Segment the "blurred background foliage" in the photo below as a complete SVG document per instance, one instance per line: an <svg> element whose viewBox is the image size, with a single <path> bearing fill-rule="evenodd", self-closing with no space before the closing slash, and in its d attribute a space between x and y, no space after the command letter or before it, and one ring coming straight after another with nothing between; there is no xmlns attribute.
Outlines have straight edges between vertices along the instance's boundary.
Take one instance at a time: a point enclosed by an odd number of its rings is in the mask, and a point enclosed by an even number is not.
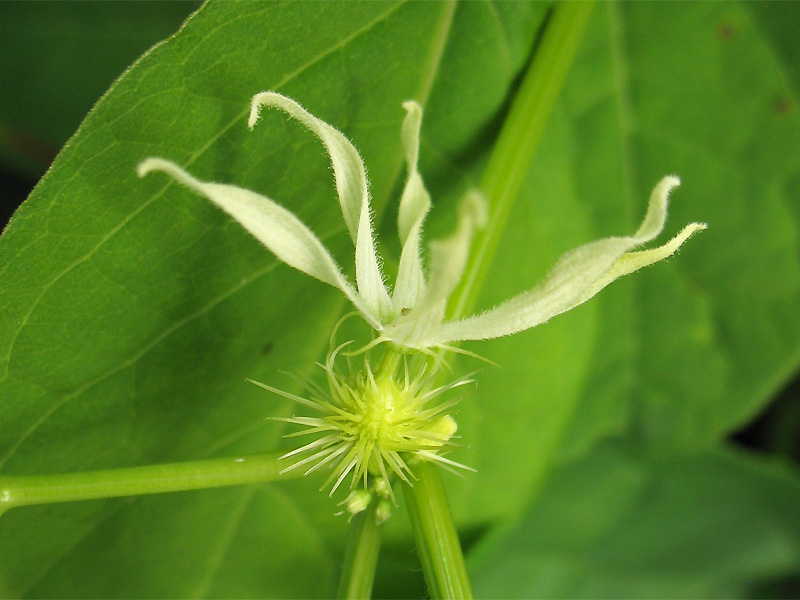
<svg viewBox="0 0 800 600"><path fill-rule="evenodd" d="M0 5L0 48L3 58L0 62L0 173L2 179L2 196L0 200L0 221L4 227L13 212L27 196L90 109L114 81L147 49L172 34L189 15L200 6L200 1L163 2L146 0L141 2L61 2L55 1L33 2L11 1Z"/></svg>
<svg viewBox="0 0 800 600"><path fill-rule="evenodd" d="M673 413L670 405L692 401L674 397L685 387L708 385L709 397L717 393L716 383L737 375L718 373L725 361L695 363L705 356L688 352L680 329L637 323L649 340L656 340L666 355L676 360L668 366L642 360L643 371L607 376L608 370L614 368L616 356L626 353L628 341L607 332L615 325L612 301L630 302L630 290L621 288L563 325L555 322L534 338L552 353L589 355L554 378L531 367L530 380L540 379L540 391L568 397L584 394L578 418L570 420L570 427L552 440L554 458L542 461L541 472L533 467L514 485L499 485L481 495L469 487L483 484L479 478L471 482L447 481L454 491L453 501L463 529L477 592L486 597L624 597L771 596L790 597L800 595L800 508L790 500L799 498L796 473L800 454L800 380L796 375L798 354L781 356L782 368L769 368L770 381L747 382L746 399L730 405L730 415L716 407L702 407L710 416L690 405L685 413ZM551 223L567 214L577 215L576 242L589 232L605 235L619 233L619 222L635 221L642 207L638 204L611 207L607 216L601 201L587 210L578 202L593 191L592 172L609 167L596 157L603 154L602 146L592 135L628 135L637 140L630 146L638 155L628 159L646 164L659 163L648 138L656 138L654 122L678 121L712 147L730 149L731 164L776 164L775 149L746 148L742 141L757 137L742 120L762 112L783 120L768 126L762 121L754 123L753 128L775 127L775 133L764 133L764 139L780 139L787 162L800 160L798 145L798 90L800 86L800 43L795 32L800 13L797 3L730 3L717 9L703 8L698 14L677 3L664 14L656 8L625 7L620 9L597 6L594 24L587 34L584 50L576 63L575 74L554 117L537 164L532 168L531 187L544 183L552 187L555 200L537 197L535 189L525 192L526 209L519 219L537 219L544 235L555 239L553 249L545 249L538 260L546 266L559 251L561 229ZM113 595L122 596L206 595L237 596L319 594L335 581L339 548L333 540L343 534L343 525L338 523L319 535L313 525L328 519L331 505L321 499L295 510L292 493L307 494L314 485L292 484L285 494L268 488L241 494L226 490L188 496L183 494L152 501L113 504L95 511L77 512L69 507L46 508L52 522L70 522L77 535L66 528L57 532L65 541L48 549L49 531L34 532L25 540L18 533L45 512L34 508L15 511L2 552L17 548L24 562L48 564L43 574L17 580L8 573L0 573L0 587L31 596L54 594L93 596ZM4 221L22 202L89 111L117 77L153 44L170 36L200 4L193 2L7 2L0 4L0 184ZM490 142L503 113L503 90L495 101L471 98L465 78L452 77L452 81L444 77L439 86L450 84L466 95L465 105L486 106L487 119L461 135L446 113L457 110L461 96L434 88L426 122L430 124L428 153L442 152L433 159L428 154L428 171L440 176L429 184L441 196L446 215L449 198L455 198L464 179L468 180L482 165L481 145ZM421 595L419 574L410 574L415 565L403 526L395 524L405 516L399 514L391 522L377 586L378 594L389 596ZM483 455L479 443L472 463L493 460L502 452L511 453L526 435L524 423L553 409L547 404L534 408L521 419L514 404L493 407L501 416L495 425L476 407L479 397L466 398L462 416L464 435L497 435L498 430L519 425L520 431L512 431L508 448L492 449ZM539 4L517 15L501 2L497 18L509 42L509 80L513 91L514 74L532 49L536 28L546 21L547 5ZM775 192L777 207L786 197L792 199L785 212L794 218L783 223L789 231L775 234L776 253L792 249L794 255L783 256L775 272L797 270L798 170L781 190L755 186L756 177L735 173L732 178L746 186L743 194L756 190ZM176 562L176 546L156 549L151 532L157 529L164 538L192 540L191 523L209 523L208 538L235 538L234 549L227 549L224 558L206 550L202 555L204 576L195 581L188 575L197 570L196 557L188 548L183 572ZM659 315L659 303L668 300L678 304L692 295L672 295L670 286L692 285L692 278L703 281L703 269L711 269L689 249L675 260L687 260L691 278L677 272L659 275L646 274L639 301L651 308L651 315ZM770 262L747 261L748 244L756 244L761 234L767 257L774 232L757 227L785 217L783 213L767 218L747 204L733 203L732 211L743 211L742 222L754 223L755 234L730 251L741 255L743 270L753 269L752 279L793 290L791 277L770 281ZM248 546L277 542L259 532L227 531L225 517L232 511L248 511L248 519L276 524L297 537L287 553L248 553ZM592 88L592 81L600 87L609 83L608 73L620 78L633 77L625 101L634 118L620 134L619 124L606 124L609 114L602 106L603 91ZM350 134L364 153L372 174L392 172L389 165L369 160L378 150L358 143L375 127L389 140L393 139L396 122L380 123L377 112L368 119L354 115ZM237 89L246 87L234 76L229 90L220 81L230 66L207 57L204 64L216 78L208 94L221 105L219 120L235 112L226 108L225 102L240 100ZM504 372L483 372L480 390L506 390L503 381L516 374L513 357L522 346L501 344L485 353L509 368ZM684 225L679 219L708 219L712 224L702 252L712 253L715 223L710 215L696 215L689 199L703 191L689 191L690 184L703 188L695 173L680 194L671 227ZM616 394L637 397L631 377L664 382L672 395L651 393L639 407L620 404L611 407L606 399ZM691 173L691 161L704 161L687 148L684 139L657 140L680 158L664 167ZM265 373L296 365L285 356L318 354L319 348L299 350L275 341L279 348L269 359L277 362L264 368ZM202 404L203 418L191 423L198 428L182 442L184 450L204 444L203 424L222 420L207 404ZM59 438L82 433L76 424L87 422L71 414L66 416L65 427L44 431L42 444L51 439L50 453L58 446ZM459 56L467 65L472 58L469 39L454 37L447 49L452 73L456 73ZM582 328L591 329L591 340L608 338L615 342L605 354L587 342L561 342L561 336ZM120 571L106 580L73 582L75 568L103 570L113 560ZM131 463L173 458L190 458L171 448L140 448ZM295 551L312 563L318 579L294 588L297 578L286 573L301 572L291 554ZM215 173L235 174L240 167L225 166L238 160L225 145L217 157ZM90 448L100 448L111 463L97 462L104 466L114 466L115 457L126 450L122 440L118 448L101 441ZM517 473L513 462L505 470L479 465L480 472L503 482ZM564 183L557 173L570 168L573 158L589 174L574 177L574 185ZM662 370L681 370L695 377L704 372L709 376L703 384L694 379L684 382L662 376ZM688 303L679 307L703 326L710 307ZM48 471L47 453L31 449L31 461L19 465ZM733 367L759 372L759 356L770 352L757 346L763 340L756 340L751 362ZM782 82L777 89L744 94L749 82L761 82L765 80ZM186 415L176 403L167 421L154 427L179 427ZM290 155L300 158L318 152L311 142L292 147ZM6 424L25 411L4 397ZM313 80L297 87L305 102L324 92L313 89ZM284 23L314 36L312 24L294 23L279 10L275 11ZM501 283L498 291L488 290L485 303L500 300L512 286ZM526 242L527 230L509 231L508 247ZM518 275L516 265L497 268L500 280L509 281ZM711 440L695 444L675 437L679 434L690 436L696 429ZM225 251L244 253L248 261L253 248L238 240ZM672 63L655 50L681 47L682 39L686 42ZM342 310L335 301L324 295L320 314ZM345 19L363 19L376 5L364 4ZM97 115L93 128L116 119L119 113L107 112ZM621 176L598 183L599 196L625 178ZM202 210L190 218L216 224L224 222ZM297 131L275 124L276 139L294 136ZM138 570L147 574L125 588L119 582ZM433 232L445 232L449 227L447 216L430 225ZM123 424L125 415L115 415L112 398L102 409ZM191 198L182 197L177 212L194 210ZM798 347L792 329L786 327L787 348ZM623 48L637 57L626 62L613 54ZM191 354L201 371L207 357L198 350ZM309 331L325 322L324 316L309 317ZM162 582L186 574L186 587ZM471 13L479 10L473 7L461 11L465 32ZM145 366L159 377L164 377L164 364ZM97 438L103 438L103 413L97 413ZM391 191L374 182L377 197L389 196ZM717 444L716 433L726 438L729 444L724 453ZM3 323L12 323L18 316L7 311L0 316ZM617 64L604 64L605 60L627 63L628 73L620 72ZM698 42L706 26L714 41ZM652 182L648 180L634 184L636 195ZM282 34L261 28L252 37ZM238 329L226 320L208 326L215 327ZM215 28L201 23L198 30L210 36ZM346 127L334 114L326 115L335 126ZM737 336L735 321L722 335ZM710 89L719 95L700 97L697 91ZM0 254L0 269L5 269L9 254ZM709 179L719 178L725 169L710 172ZM727 102L739 93L743 99L742 104ZM508 498L504 495L516 489L528 491ZM311 165L324 174L324 160ZM706 203L725 203L725 198L705 199ZM233 392L221 387L211 392L225 395ZM611 168L623 171L626 166L612 161ZM538 264L529 269L534 276L542 273ZM761 107L742 106L765 99ZM669 420L686 418L686 423L676 425ZM758 579L750 585L746 578L752 573ZM769 167L762 170L764 180L770 178ZM184 524L175 515L191 515ZM530 27L529 35L512 30ZM385 229L391 231L392 219L387 217ZM262 343L264 357L273 351ZM567 201L557 200L562 187ZM149 556L133 557L144 548ZM265 161L276 159L265 149ZM251 265L233 265L245 272ZM600 319L593 311L612 316ZM162 419L164 413L143 418ZM595 100L602 108L593 114ZM145 123L152 133L157 124ZM108 558L97 557L100 547ZM728 139L714 139L725 131ZM580 383L569 389L571 378ZM275 178L285 176L277 167ZM747 322L741 330L757 326ZM770 397L753 399L762 392ZM267 554L273 562L263 565ZM155 563L165 564L161 573ZM790 303L782 309L792 313ZM225 235L238 235L226 228ZM599 225L584 225L594 219ZM303 554L298 548L313 548ZM741 313L742 322L751 315ZM653 72L654 64L664 70ZM786 322L797 321L789 314ZM276 321L287 316L279 312ZM139 524L149 520L147 529ZM182 148L187 155L193 148ZM6 430L7 439L15 434ZM641 170L649 176L648 166ZM515 507L504 511L502 505ZM239 566L226 569L233 562Z"/></svg>

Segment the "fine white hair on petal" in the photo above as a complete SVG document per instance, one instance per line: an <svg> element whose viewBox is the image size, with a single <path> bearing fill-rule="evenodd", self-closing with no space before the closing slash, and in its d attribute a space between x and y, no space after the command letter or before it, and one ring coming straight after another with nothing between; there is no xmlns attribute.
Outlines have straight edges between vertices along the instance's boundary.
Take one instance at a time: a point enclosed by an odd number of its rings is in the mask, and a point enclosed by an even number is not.
<svg viewBox="0 0 800 600"><path fill-rule="evenodd" d="M455 231L447 238L430 243L430 272L424 293L416 307L384 329L383 338L400 345L420 349L433 346L424 342L432 335L436 335L444 319L447 300L460 282L466 265L474 233L485 225L487 217L486 200L477 190L471 190L462 199L459 206L459 216Z"/></svg>
<svg viewBox="0 0 800 600"><path fill-rule="evenodd" d="M317 279L340 289L364 315L365 319L374 327L379 328L380 322L377 317L363 301L344 277L334 260L313 232L306 227L294 214L266 197L245 189L234 186L198 180L172 162L159 158L148 158L137 167L137 174L142 177L154 171L164 172L180 183L204 196L231 216L251 234L285 263Z"/></svg>
<svg viewBox="0 0 800 600"><path fill-rule="evenodd" d="M541 284L484 313L461 320L446 323L420 343L432 347L456 341L487 339L513 334L533 327L586 301L615 279L665 258L674 253L680 245L694 233L706 228L704 224L692 223L673 239L660 247L642 252L631 252L634 248L653 239L662 231L666 217L669 192L680 183L677 177L670 176L662 179L656 186L651 195L647 213L634 236L603 239L577 248L565 254L556 264Z"/></svg>
<svg viewBox="0 0 800 600"><path fill-rule="evenodd" d="M355 262L357 287L360 294L373 313L383 315L390 314L392 306L375 249L371 221L368 185L363 161L353 144L338 130L312 115L296 102L278 93L266 91L255 95L252 99L248 124L251 129L257 124L262 106L278 108L303 124L321 140L329 155L334 172L335 182L344 219L356 248Z"/></svg>
<svg viewBox="0 0 800 600"><path fill-rule="evenodd" d="M408 179L402 194L398 214L398 230L402 248L397 277L392 299L395 314L399 314L416 306L423 294L425 287L425 282L421 256L421 233L423 224L431 205L430 196L425 188L417 167L422 110L416 101L407 101L403 106L407 112L402 129L402 137L408 168Z"/></svg>

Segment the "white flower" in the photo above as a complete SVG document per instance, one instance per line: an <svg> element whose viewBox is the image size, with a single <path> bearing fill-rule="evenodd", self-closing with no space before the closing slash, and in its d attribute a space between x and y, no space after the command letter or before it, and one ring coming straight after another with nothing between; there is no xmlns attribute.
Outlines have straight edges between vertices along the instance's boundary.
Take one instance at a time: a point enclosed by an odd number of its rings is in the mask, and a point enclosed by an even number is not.
<svg viewBox="0 0 800 600"><path fill-rule="evenodd" d="M339 200L347 228L355 246L355 287L351 284L317 237L292 213L260 194L227 184L200 181L170 161L159 158L148 158L137 167L140 177L152 171L163 171L221 207L286 264L341 290L378 334L376 342L390 342L400 348L425 352L460 341L496 338L529 329L588 300L613 280L672 255L694 232L707 228L705 224L691 223L665 245L649 250L634 250L658 236L664 227L669 192L680 183L676 176L664 177L653 190L645 217L634 236L602 239L565 253L539 285L485 312L461 320L445 321L445 309L449 298L463 275L473 234L486 220L486 205L479 193L469 193L460 205L457 228L447 239L431 242L427 278L421 255L421 228L432 203L417 169L422 108L414 101L403 103L407 112L401 132L409 174L399 205L398 228L402 248L397 278L391 294L385 283L372 234L369 194L364 164L356 149L342 133L310 114L293 100L273 92L263 92L253 97L248 125L252 130L263 106L279 108L314 132L325 145L332 163Z"/></svg>

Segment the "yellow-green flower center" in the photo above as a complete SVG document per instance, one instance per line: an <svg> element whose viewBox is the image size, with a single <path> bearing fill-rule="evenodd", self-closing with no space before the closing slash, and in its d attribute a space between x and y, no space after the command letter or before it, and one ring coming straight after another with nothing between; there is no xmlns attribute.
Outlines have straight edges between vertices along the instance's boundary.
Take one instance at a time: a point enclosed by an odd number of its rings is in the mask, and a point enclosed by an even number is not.
<svg viewBox="0 0 800 600"><path fill-rule="evenodd" d="M433 389L433 375L426 375L424 364L410 377L407 363L403 360L403 375L398 377L397 372L401 357L390 354L385 355L377 374L373 374L369 361L365 360L363 369L344 377L338 374L333 367L334 351L325 366L330 392L330 397L323 397L319 386L308 385L313 398L307 399L282 392L263 384L258 384L315 410L322 415L315 417L293 417L280 420L306 427L290 436L320 434L318 438L287 454L283 458L306 456L289 466L287 470L306 466L309 473L325 466L332 467L332 471L323 488L332 483L332 494L350 473L352 489L361 480L365 490L370 488L369 477L377 478L377 483L389 482L393 474L411 485L414 478L408 463L411 459L432 460L446 466L467 468L439 455L442 448L448 445L457 428L455 421L447 412L457 401L453 400L443 403L434 402L443 392L468 382L467 377Z"/></svg>

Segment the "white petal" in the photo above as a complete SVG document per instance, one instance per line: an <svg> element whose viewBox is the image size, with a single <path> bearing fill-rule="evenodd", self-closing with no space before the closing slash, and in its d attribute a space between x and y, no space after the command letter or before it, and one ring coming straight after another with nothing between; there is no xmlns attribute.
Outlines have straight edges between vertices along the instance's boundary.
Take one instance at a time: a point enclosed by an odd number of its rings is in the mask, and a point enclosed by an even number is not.
<svg viewBox="0 0 800 600"><path fill-rule="evenodd" d="M459 207L459 218L456 231L447 238L430 243L430 275L424 293L417 306L384 330L383 338L402 346L417 348L430 346L424 342L439 329L444 318L447 301L454 290L460 282L467 260L473 236L476 230L484 226L486 219L486 201L477 191L472 191L465 196Z"/></svg>
<svg viewBox="0 0 800 600"><path fill-rule="evenodd" d="M576 305L581 303L590 298L616 279L662 260L674 254L683 243L696 232L707 229L707 224L694 222L686 226L675 236L662 246L648 250L628 252L618 259L607 272L590 287L585 290L583 298Z"/></svg>
<svg viewBox="0 0 800 600"><path fill-rule="evenodd" d="M368 209L362 212L361 224L359 228L355 254L356 280L359 293L373 312L379 315L381 322L386 322L392 315L392 303L384 283L383 276L375 249L370 220L370 215Z"/></svg>
<svg viewBox="0 0 800 600"><path fill-rule="evenodd" d="M531 290L515 297L488 312L459 321L446 323L424 341L429 347L456 341L486 339L512 334L533 327L586 301L615 279L670 256L693 233L706 228L705 224L693 223L684 228L677 236L659 248L637 252L629 252L634 248L654 238L663 229L669 192L680 183L676 177L666 177L660 181L652 193L647 214L635 235L630 237L608 238L580 247L565 254L557 263L542 283Z"/></svg>
<svg viewBox="0 0 800 600"><path fill-rule="evenodd" d="M283 262L317 279L340 289L359 310L373 327L379 328L378 320L344 277L333 259L316 236L292 213L265 197L248 190L229 185L200 181L170 161L158 158L148 158L138 166L137 173L141 177L153 171L162 171L189 188L205 196L231 216L279 258Z"/></svg>
<svg viewBox="0 0 800 600"><path fill-rule="evenodd" d="M398 216L398 228L401 244L403 245L393 297L393 302L395 313L410 309L416 305L423 293L425 285L420 249L420 241L422 225L431 205L430 197L417 170L419 139L422 113L421 108L416 102L410 101L403 104L407 112L402 129L402 139L406 154L409 176L401 198Z"/></svg>
<svg viewBox="0 0 800 600"><path fill-rule="evenodd" d="M265 106L277 108L284 111L291 117L299 121L319 137L329 154L334 171L335 181L344 219L354 243L356 243L362 209L368 200L367 183L363 161L355 148L343 134L331 126L315 117L293 100L275 92L262 92L252 97L248 128L253 129L260 117L261 108Z"/></svg>
<svg viewBox="0 0 800 600"><path fill-rule="evenodd" d="M312 115L296 102L276 92L263 92L253 96L248 124L251 130L258 120L262 106L279 108L303 124L320 138L329 154L335 175L335 181L344 218L352 239L356 246L356 280L360 294L375 313L385 315L391 313L391 302L383 281L383 277L375 250L371 227L369 197L364 164L356 149L342 133Z"/></svg>

